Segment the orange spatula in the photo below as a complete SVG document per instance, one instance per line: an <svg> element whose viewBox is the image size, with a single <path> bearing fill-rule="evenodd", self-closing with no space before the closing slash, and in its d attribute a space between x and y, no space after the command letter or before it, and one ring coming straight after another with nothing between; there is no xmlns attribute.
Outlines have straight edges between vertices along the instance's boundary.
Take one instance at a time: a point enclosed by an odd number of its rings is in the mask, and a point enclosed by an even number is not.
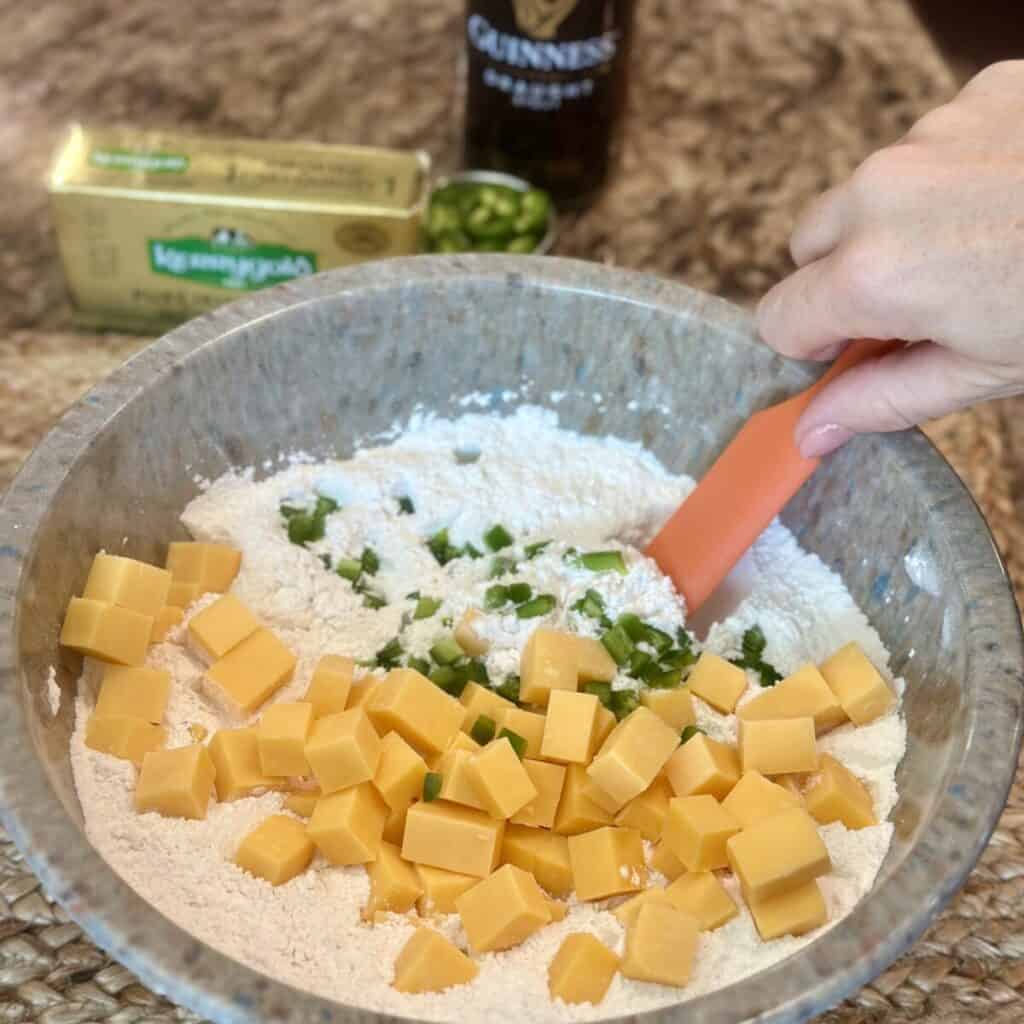
<svg viewBox="0 0 1024 1024"><path fill-rule="evenodd" d="M896 341L862 340L851 343L818 381L802 393L753 415L650 544L646 552L670 578L686 599L689 615L696 611L712 593L767 526L819 465L820 459L803 457L796 446L793 429L815 395L831 380L866 359L879 357L904 343Z"/></svg>

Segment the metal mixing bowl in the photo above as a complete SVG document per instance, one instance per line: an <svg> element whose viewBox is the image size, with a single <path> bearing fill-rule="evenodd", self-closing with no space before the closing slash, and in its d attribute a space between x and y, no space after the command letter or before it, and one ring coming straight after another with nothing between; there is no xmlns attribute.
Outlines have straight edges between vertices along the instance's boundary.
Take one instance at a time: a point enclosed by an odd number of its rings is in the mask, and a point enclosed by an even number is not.
<svg viewBox="0 0 1024 1024"><path fill-rule="evenodd" d="M417 257L333 272L256 294L179 328L140 354L81 400L32 455L0 507L0 802L4 824L42 880L92 938L156 989L220 1023L378 1021L377 1015L305 995L229 960L177 928L120 881L85 840L69 767L68 742L78 658L57 647L58 629L68 597L80 590L92 555L101 548L158 562L169 539L184 536L177 515L197 491L196 476L213 478L234 465L262 465L287 449L346 455L355 442L406 418L416 404L453 415L466 392L490 393L500 411L524 399L545 405L554 389L566 393L556 407L564 425L641 441L669 467L699 475L752 410L809 382L812 369L779 359L754 341L748 316L732 306L665 281L596 265L532 257ZM706 1024L803 1021L850 994L904 952L963 882L998 820L1018 758L1023 662L1020 622L1004 572L984 521L956 476L920 433L861 438L829 459L783 514L802 544L839 572L892 651L894 671L906 677L909 747L900 771L895 841L873 890L844 922L783 963L719 992L641 1019ZM56 718L48 708L45 676L53 664L64 698Z"/></svg>

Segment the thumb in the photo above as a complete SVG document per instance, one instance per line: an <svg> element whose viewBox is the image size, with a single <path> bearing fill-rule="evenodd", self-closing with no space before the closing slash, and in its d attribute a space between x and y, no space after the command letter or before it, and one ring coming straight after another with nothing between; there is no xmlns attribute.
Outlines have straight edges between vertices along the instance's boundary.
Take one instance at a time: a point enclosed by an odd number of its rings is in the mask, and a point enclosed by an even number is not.
<svg viewBox="0 0 1024 1024"><path fill-rule="evenodd" d="M863 363L837 377L816 396L796 426L796 443L804 457L822 456L834 450L858 433L902 430L985 399L1024 392L1024 379L1010 380L1005 368L980 362L930 342L922 342L875 360Z"/></svg>

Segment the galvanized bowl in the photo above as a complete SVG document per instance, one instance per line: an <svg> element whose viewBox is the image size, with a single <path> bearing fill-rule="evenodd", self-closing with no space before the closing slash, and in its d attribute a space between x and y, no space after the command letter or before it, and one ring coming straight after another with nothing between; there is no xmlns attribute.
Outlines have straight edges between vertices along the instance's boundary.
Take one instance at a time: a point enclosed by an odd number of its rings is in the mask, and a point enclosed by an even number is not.
<svg viewBox="0 0 1024 1024"><path fill-rule="evenodd" d="M407 417L415 405L454 415L467 391L491 394L499 411L526 400L546 405L553 390L566 393L556 408L565 425L642 441L669 467L698 475L752 410L808 383L812 369L777 358L755 342L748 316L727 304L666 281L584 263L531 257L416 257L328 273L247 298L174 330L80 400L33 454L0 506L0 802L4 824L42 880L92 938L157 990L220 1023L378 1021L378 1015L299 992L225 958L172 924L120 881L85 840L67 754L78 659L57 647L58 629L68 597L81 589L92 554L101 548L158 561L169 538L184 536L177 514L197 490L196 477L214 478L233 465L263 465L286 449L335 454ZM849 918L787 961L731 987L641 1019L706 1024L805 1021L856 990L907 949L963 882L994 829L1013 776L1019 748L1024 657L1019 617L986 525L957 477L919 432L859 439L829 460L783 513L802 544L840 572L894 654L893 669L906 677L909 750L900 769L895 842L874 888ZM55 719L46 699L46 675L53 664L64 699Z"/></svg>

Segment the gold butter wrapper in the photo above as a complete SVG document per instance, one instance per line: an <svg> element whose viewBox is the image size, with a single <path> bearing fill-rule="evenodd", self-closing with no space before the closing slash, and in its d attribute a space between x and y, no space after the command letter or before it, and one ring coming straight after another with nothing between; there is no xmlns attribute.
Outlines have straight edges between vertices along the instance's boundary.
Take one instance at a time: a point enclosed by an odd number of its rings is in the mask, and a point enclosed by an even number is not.
<svg viewBox="0 0 1024 1024"><path fill-rule="evenodd" d="M418 252L420 247L420 222L429 180L429 158L425 153L340 145L229 140L123 128L105 129L72 125L48 176L51 209L77 324L153 333L255 290L336 267Z"/></svg>

